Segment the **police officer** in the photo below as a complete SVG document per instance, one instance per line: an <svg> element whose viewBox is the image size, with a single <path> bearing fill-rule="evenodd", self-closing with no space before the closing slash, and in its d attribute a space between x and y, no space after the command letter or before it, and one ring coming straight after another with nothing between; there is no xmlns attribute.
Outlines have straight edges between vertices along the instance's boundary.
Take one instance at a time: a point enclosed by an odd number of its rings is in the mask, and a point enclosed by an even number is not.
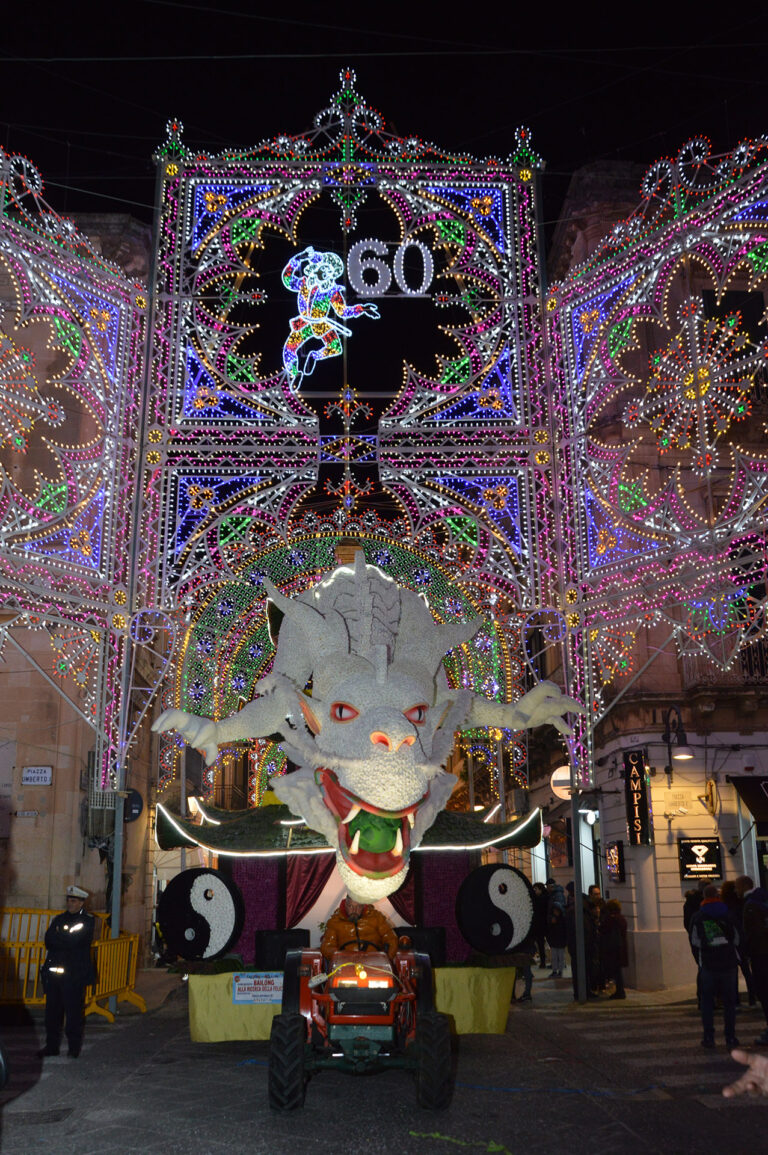
<svg viewBox="0 0 768 1155"><path fill-rule="evenodd" d="M84 1022L84 988L97 981L91 954L95 920L84 908L89 892L73 884L66 890L66 911L53 918L45 934L46 957L42 970L42 981L46 996L45 1018L46 1046L39 1052L40 1056L54 1056L59 1054L63 1023L65 1018L69 1057L77 1058L81 1050Z"/></svg>

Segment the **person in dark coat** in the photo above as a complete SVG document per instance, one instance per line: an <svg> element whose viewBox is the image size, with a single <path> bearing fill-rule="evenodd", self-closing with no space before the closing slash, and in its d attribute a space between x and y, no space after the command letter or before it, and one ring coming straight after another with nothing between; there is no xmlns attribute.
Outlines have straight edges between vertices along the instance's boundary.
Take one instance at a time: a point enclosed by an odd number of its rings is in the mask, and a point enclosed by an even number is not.
<svg viewBox="0 0 768 1155"><path fill-rule="evenodd" d="M718 887L709 884L704 890L701 906L691 919L690 930L690 942L698 961L700 980L700 1005L703 1027L702 1047L714 1048L714 1011L716 997L722 1001L726 1044L730 1050L739 1045L735 1032L736 999L738 984L739 932L729 913L727 906L721 901Z"/></svg>
<svg viewBox="0 0 768 1155"><path fill-rule="evenodd" d="M623 981L622 968L628 966L627 931L627 923L621 912L621 906L618 900L612 899L604 903L599 928L601 947L601 955L606 981L614 981L616 991L610 995L610 999L625 999L626 995Z"/></svg>
<svg viewBox="0 0 768 1155"><path fill-rule="evenodd" d="M700 879L696 888L685 892L684 898L683 915L684 928L689 935L690 932L690 924L693 916L699 909L701 904L704 889L708 884L706 879Z"/></svg>
<svg viewBox="0 0 768 1155"><path fill-rule="evenodd" d="M695 889L686 891L684 896L683 917L684 928L689 937L690 945L690 927L692 918L700 908L704 890L708 884L706 879L700 879ZM696 985L697 1005L700 1010L701 1004L700 984L701 978L700 969L697 970ZM696 951L691 944L691 950L698 967L698 957Z"/></svg>
<svg viewBox="0 0 768 1155"><path fill-rule="evenodd" d="M533 906L532 937L538 953L540 969L546 969L546 954L545 943L547 931L547 920L548 898L545 886L541 882L533 884Z"/></svg>
<svg viewBox="0 0 768 1155"><path fill-rule="evenodd" d="M547 913L547 928L546 935L551 951L551 973L549 977L561 978L565 962L566 933L565 918L565 911L566 903L564 889L551 878L547 880L546 888L548 900Z"/></svg>
<svg viewBox="0 0 768 1155"><path fill-rule="evenodd" d="M596 981L597 967L597 945L593 905L586 894L581 894L580 899L583 911L584 943L586 970L586 999L594 999L598 997L593 990ZM566 907L566 937L571 963L574 999L578 999L578 963L576 933L575 887L572 882L567 885L568 903Z"/></svg>
<svg viewBox="0 0 768 1155"><path fill-rule="evenodd" d="M605 989L607 979L602 952L601 921L605 905L605 901L602 897L599 884L593 884L588 887L587 896L589 900L591 917L593 922L595 938L595 953L594 964L591 976L590 989L597 994Z"/></svg>
<svg viewBox="0 0 768 1155"><path fill-rule="evenodd" d="M720 889L721 899L728 908L730 915L737 927L743 945L744 938L743 919L743 898L738 889L736 881L728 880L722 883ZM740 966L745 982L749 1005L754 1006L756 1002L749 959L743 948L740 954ZM741 1002L737 994L737 1005ZM750 887L753 882L749 879Z"/></svg>
<svg viewBox="0 0 768 1155"><path fill-rule="evenodd" d="M533 980L532 967L535 960L533 933L528 938L509 956L516 968L516 973L512 993L512 1001L526 1002L532 1000L532 984ZM523 992L518 1000L516 994L516 985L519 978L523 979Z"/></svg>
<svg viewBox="0 0 768 1155"><path fill-rule="evenodd" d="M66 911L53 918L45 934L46 957L42 967L42 981L46 996L45 1013L46 1045L39 1053L41 1057L58 1055L64 1026L68 1043L68 1056L77 1059L81 1050L84 1025L84 996L86 987L96 982L96 974L91 955L95 920L84 906L89 893L78 886L68 886L66 894Z"/></svg>
<svg viewBox="0 0 768 1155"><path fill-rule="evenodd" d="M755 993L760 1002L765 1017L766 1027L756 1040L757 1045L768 1046L768 891L761 887L743 888L753 880L743 876L736 880L737 890L742 888L743 898L742 917L743 915L744 951L750 961Z"/></svg>

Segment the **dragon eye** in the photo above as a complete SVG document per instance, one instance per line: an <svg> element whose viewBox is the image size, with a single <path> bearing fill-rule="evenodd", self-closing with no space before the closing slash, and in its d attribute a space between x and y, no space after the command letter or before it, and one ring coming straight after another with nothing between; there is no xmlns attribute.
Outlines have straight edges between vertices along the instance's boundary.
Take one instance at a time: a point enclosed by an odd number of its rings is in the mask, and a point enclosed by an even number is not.
<svg viewBox="0 0 768 1155"><path fill-rule="evenodd" d="M330 716L332 721L339 722L349 722L355 719L359 716L359 711L349 704L342 702L333 702L330 708Z"/></svg>
<svg viewBox="0 0 768 1155"><path fill-rule="evenodd" d="M416 725L421 725L425 723L428 709L428 704L422 703L414 706L404 712L404 716L411 722Z"/></svg>

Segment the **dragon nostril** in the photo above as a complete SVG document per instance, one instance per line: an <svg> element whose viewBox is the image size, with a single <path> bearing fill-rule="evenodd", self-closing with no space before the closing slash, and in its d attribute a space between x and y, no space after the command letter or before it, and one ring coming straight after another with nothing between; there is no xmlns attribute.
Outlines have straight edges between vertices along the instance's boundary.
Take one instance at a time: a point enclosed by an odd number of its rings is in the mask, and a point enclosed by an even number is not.
<svg viewBox="0 0 768 1155"><path fill-rule="evenodd" d="M380 731L375 731L370 734L370 739L373 744L379 744L384 746L388 749L391 749L391 744L387 735Z"/></svg>
<svg viewBox="0 0 768 1155"><path fill-rule="evenodd" d="M404 746L412 746L415 742L415 736L408 736L399 744L398 749Z"/></svg>

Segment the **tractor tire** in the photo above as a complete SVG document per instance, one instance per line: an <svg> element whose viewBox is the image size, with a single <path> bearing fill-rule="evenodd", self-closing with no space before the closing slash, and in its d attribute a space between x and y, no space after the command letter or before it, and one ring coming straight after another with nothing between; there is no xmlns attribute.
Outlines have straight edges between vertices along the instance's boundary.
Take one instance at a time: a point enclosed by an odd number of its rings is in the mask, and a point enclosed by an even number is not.
<svg viewBox="0 0 768 1155"><path fill-rule="evenodd" d="M307 1022L302 1014L279 1014L274 1017L271 1030L268 1078L268 1093L270 1107L277 1111L286 1112L300 1108L304 1105L307 1077L305 1059L307 1040Z"/></svg>
<svg viewBox="0 0 768 1155"><path fill-rule="evenodd" d="M417 1051L416 1084L418 1106L431 1110L440 1110L449 1107L454 1091L449 1018L445 1015L435 1012L428 1012L418 1015L415 1046Z"/></svg>

